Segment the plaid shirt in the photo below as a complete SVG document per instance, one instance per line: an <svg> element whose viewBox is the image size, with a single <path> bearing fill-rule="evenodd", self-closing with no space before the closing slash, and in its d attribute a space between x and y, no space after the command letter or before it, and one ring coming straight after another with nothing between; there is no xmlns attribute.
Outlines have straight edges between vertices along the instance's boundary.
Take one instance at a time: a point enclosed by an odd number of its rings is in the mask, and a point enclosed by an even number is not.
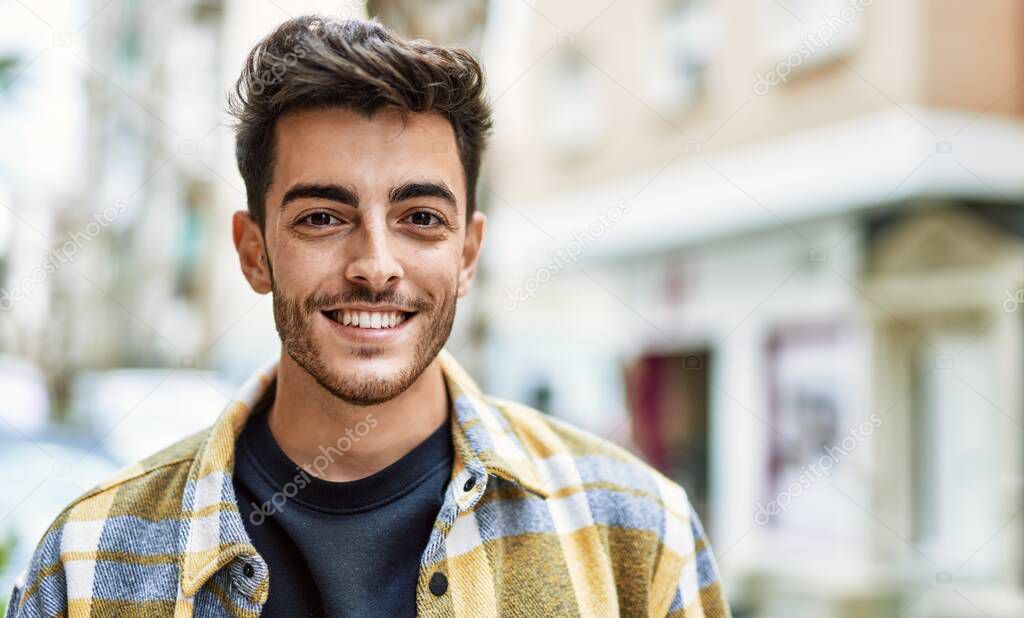
<svg viewBox="0 0 1024 618"><path fill-rule="evenodd" d="M711 547L683 489L620 448L521 405L486 397L447 351L439 357L453 406L454 469L422 560L415 594L418 614L431 616L562 615L603 616L613 615L729 618L730 614ZM248 380L212 427L130 467L73 502L51 525L14 589L7 616L169 616L258 615L268 595L270 572L248 537L238 509L231 480L235 442L256 402L275 376L276 362L270 363Z"/></svg>

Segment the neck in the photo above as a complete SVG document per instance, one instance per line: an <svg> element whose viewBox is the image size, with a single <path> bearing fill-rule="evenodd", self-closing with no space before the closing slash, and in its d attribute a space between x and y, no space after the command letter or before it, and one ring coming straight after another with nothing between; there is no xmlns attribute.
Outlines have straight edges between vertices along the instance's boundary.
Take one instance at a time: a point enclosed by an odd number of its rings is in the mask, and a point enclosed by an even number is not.
<svg viewBox="0 0 1024 618"><path fill-rule="evenodd" d="M445 422L449 409L448 395L440 365L436 358L410 387L392 400L372 406L353 405L339 399L324 388L283 350L277 373L276 396L268 418L271 431L278 445L291 460L312 474L329 481L350 481L366 477L390 465L412 450Z"/></svg>

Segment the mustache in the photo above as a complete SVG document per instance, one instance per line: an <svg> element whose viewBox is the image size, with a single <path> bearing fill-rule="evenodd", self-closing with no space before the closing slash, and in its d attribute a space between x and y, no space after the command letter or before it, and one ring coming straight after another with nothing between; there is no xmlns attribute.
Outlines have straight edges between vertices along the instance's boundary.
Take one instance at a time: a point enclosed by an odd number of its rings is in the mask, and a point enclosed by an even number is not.
<svg viewBox="0 0 1024 618"><path fill-rule="evenodd" d="M307 297L303 303L303 310L308 315L327 307L343 304L389 304L409 308L417 312L428 312L433 309L434 304L428 300L421 298L404 295L392 289L377 291L377 292L365 287L356 287L346 291L330 294L315 294Z"/></svg>

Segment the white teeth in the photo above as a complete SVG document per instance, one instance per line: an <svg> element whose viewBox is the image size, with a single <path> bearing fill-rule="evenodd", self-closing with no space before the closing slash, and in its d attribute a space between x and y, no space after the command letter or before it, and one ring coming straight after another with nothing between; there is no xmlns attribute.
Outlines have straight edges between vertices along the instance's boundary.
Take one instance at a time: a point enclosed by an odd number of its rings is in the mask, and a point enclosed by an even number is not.
<svg viewBox="0 0 1024 618"><path fill-rule="evenodd" d="M392 328L404 322L405 318L405 313L393 311L383 312L375 312L344 310L336 310L334 313L334 319L343 325L349 325L358 327L371 329Z"/></svg>

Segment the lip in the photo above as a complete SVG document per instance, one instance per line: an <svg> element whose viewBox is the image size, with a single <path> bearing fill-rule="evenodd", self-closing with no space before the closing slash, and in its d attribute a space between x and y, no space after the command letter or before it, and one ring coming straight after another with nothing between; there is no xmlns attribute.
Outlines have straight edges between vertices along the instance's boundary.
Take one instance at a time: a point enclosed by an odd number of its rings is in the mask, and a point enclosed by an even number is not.
<svg viewBox="0 0 1024 618"><path fill-rule="evenodd" d="M379 312L385 312L392 311L410 314L416 311L392 305L376 305L354 304L342 305L321 309L321 312L325 313L333 311L347 310L354 311Z"/></svg>
<svg viewBox="0 0 1024 618"><path fill-rule="evenodd" d="M366 329L355 326L344 325L328 317L324 312L329 310L320 311L321 318L325 320L332 329L343 338L356 343L388 343L395 340L403 334L408 324L417 317L418 313L411 314L400 324L394 327L374 329L370 328ZM383 309L379 307L375 311L382 311L386 310L401 311L397 309ZM346 308L355 310L358 306L353 305Z"/></svg>

